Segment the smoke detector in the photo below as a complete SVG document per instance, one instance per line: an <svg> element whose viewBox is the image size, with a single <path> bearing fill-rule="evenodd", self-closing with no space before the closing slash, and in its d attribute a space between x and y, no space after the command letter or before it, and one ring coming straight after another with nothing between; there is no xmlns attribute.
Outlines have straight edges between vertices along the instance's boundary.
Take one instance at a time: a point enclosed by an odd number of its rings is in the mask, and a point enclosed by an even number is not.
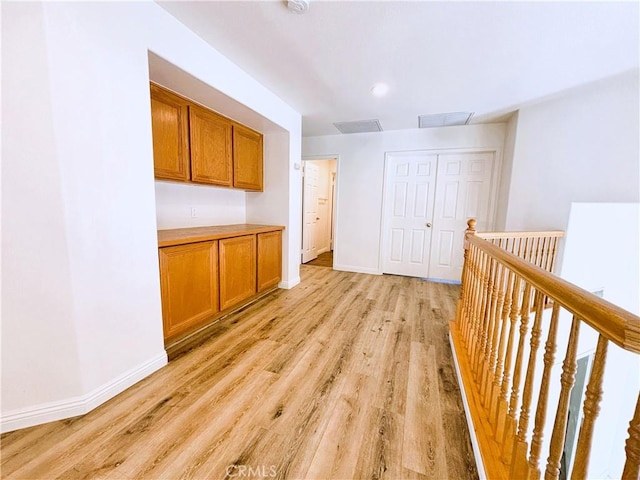
<svg viewBox="0 0 640 480"><path fill-rule="evenodd" d="M288 0L287 5L288 9L294 13L299 14L305 13L309 7L309 0Z"/></svg>

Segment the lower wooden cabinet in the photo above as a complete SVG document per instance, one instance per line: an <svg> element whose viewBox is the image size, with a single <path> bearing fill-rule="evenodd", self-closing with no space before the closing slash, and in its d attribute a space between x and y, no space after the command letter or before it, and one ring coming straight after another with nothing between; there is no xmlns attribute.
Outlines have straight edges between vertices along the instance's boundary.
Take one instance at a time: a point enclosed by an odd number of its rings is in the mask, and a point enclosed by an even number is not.
<svg viewBox="0 0 640 480"><path fill-rule="evenodd" d="M256 294L256 234L223 239L219 240L220 310L223 310L238 304Z"/></svg>
<svg viewBox="0 0 640 480"><path fill-rule="evenodd" d="M177 337L219 312L218 291L218 241L207 241L163 248L159 248L160 276L163 316L163 326L165 340Z"/></svg>
<svg viewBox="0 0 640 480"><path fill-rule="evenodd" d="M216 319L233 311L252 301L277 286L281 280L282 262L282 227L261 225L242 224L232 225L188 228L158 231L158 236L163 325L165 345L169 357L190 348L211 334Z"/></svg>
<svg viewBox="0 0 640 480"><path fill-rule="evenodd" d="M278 285L281 280L282 260L282 231L272 231L274 232L260 233L257 236L257 291L261 292Z"/></svg>

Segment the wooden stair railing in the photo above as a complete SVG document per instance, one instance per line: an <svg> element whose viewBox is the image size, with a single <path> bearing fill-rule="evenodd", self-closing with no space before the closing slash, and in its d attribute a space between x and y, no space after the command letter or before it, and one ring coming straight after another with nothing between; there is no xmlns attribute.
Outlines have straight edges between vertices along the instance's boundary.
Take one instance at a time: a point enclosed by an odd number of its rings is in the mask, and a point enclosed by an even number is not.
<svg viewBox="0 0 640 480"><path fill-rule="evenodd" d="M519 232L475 233L475 220L470 219L466 233L461 291L455 321L450 322L452 348L458 365L463 390L487 477L491 479L558 479L566 431L570 396L577 370L577 353L580 328L584 322L598 332L598 341L583 404L583 414L571 476L572 480L587 478L590 453L595 423L600 407L607 351L610 341L629 352L640 353L640 318L552 274L559 240L564 232ZM626 460L621 479L640 479L640 395L629 427L625 448ZM552 378L559 327L567 315L572 318L560 378ZM551 382L559 382L559 395L555 406L548 402ZM551 435L544 467L540 465L544 434ZM552 432L544 432L548 410L554 411L555 419ZM531 412L535 392L537 405ZM535 365L540 356L542 365Z"/></svg>

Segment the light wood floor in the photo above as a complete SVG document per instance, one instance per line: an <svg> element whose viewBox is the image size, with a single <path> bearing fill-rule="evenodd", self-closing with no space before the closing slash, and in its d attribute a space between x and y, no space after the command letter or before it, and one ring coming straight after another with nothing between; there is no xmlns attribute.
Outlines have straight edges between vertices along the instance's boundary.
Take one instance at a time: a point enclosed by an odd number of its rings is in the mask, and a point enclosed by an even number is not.
<svg viewBox="0 0 640 480"><path fill-rule="evenodd" d="M306 265L333 268L333 251L329 251L321 254L315 259L304 264Z"/></svg>
<svg viewBox="0 0 640 480"><path fill-rule="evenodd" d="M302 266L302 283L293 290L280 290L220 322L215 336L85 416L4 434L1 438L1 478L52 479L136 478L161 479L285 478L290 479L476 479L477 475L447 337L447 321L452 319L459 287L394 276L373 276Z"/></svg>

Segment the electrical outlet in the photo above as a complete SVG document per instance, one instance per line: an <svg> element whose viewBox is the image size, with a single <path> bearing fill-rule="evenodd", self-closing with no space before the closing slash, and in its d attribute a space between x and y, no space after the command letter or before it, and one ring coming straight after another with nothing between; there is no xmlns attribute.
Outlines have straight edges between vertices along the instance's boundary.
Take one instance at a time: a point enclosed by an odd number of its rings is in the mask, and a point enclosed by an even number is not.
<svg viewBox="0 0 640 480"><path fill-rule="evenodd" d="M191 207L191 218L197 218L197 211L196 207Z"/></svg>

